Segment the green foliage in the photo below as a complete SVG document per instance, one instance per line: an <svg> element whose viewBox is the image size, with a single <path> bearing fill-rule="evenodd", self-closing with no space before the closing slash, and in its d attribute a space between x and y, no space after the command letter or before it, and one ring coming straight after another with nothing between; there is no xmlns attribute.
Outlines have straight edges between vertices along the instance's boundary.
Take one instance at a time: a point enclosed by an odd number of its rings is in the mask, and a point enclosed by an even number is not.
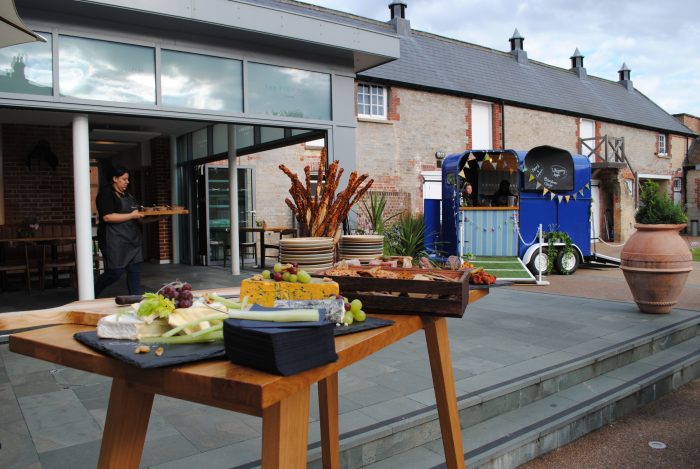
<svg viewBox="0 0 700 469"><path fill-rule="evenodd" d="M392 226L385 231L385 237L384 250L386 255L397 256L410 256L416 261L421 257L425 255L424 219L422 214L402 213Z"/></svg>
<svg viewBox="0 0 700 469"><path fill-rule="evenodd" d="M682 224L687 223L687 215L681 206L673 203L672 199L667 194L659 192L659 185L652 181L647 181L642 187L640 195L640 206L635 216L635 221L640 224Z"/></svg>
<svg viewBox="0 0 700 469"><path fill-rule="evenodd" d="M548 242L548 253L547 258L548 262L547 269L547 274L551 273L553 269L556 250L555 243L563 241L564 245L561 249L565 255L574 253L574 250L572 246L572 241L568 233L556 230L554 226L550 226L550 231L543 233L544 240Z"/></svg>
<svg viewBox="0 0 700 469"><path fill-rule="evenodd" d="M364 197L361 201L364 213L370 224L372 231L377 234L383 234L385 230L385 223L401 214L397 213L386 218L383 217L387 202L385 194L376 192L369 192L369 205Z"/></svg>

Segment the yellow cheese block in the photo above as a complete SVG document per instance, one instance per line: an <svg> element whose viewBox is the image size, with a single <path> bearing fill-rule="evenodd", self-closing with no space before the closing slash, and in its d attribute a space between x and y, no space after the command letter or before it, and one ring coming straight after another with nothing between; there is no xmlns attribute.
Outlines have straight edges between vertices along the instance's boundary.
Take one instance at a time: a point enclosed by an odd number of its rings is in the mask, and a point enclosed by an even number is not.
<svg viewBox="0 0 700 469"><path fill-rule="evenodd" d="M339 294L339 286L337 282L327 279L312 278L310 283L305 284L301 283L295 283L283 281L277 282L273 280L260 280L246 279L242 281L240 292L240 298L248 297L249 302L268 307L273 307L275 299L296 300L316 300L325 299L331 296Z"/></svg>

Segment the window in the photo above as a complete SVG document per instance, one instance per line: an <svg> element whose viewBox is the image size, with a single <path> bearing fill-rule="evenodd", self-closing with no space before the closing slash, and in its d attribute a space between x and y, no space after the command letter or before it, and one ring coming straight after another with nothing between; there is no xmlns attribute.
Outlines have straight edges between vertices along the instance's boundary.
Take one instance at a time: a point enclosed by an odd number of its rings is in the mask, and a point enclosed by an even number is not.
<svg viewBox="0 0 700 469"><path fill-rule="evenodd" d="M660 155L667 155L667 136L664 134L660 134L658 135L657 148L657 154Z"/></svg>
<svg viewBox="0 0 700 469"><path fill-rule="evenodd" d="M53 92L53 78L52 39L51 33L41 32L47 41L46 43L36 42L5 47L0 48L0 92L22 93L51 96Z"/></svg>
<svg viewBox="0 0 700 469"><path fill-rule="evenodd" d="M358 116L380 119L387 119L386 106L386 90L383 86L364 84L358 84L357 98Z"/></svg>

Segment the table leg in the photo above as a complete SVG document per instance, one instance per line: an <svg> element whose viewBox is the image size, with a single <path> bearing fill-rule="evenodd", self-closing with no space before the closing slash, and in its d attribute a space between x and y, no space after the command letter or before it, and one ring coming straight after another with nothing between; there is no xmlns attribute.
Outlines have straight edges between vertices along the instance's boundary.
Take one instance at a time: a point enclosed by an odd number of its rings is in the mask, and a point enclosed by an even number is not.
<svg viewBox="0 0 700 469"><path fill-rule="evenodd" d="M307 454L310 387L305 388L277 403L263 410L262 463L262 469L285 468L306 468Z"/></svg>
<svg viewBox="0 0 700 469"><path fill-rule="evenodd" d="M338 375L335 373L318 382L320 422L322 453L323 469L340 469L340 463L339 434L338 413Z"/></svg>
<svg viewBox="0 0 700 469"><path fill-rule="evenodd" d="M445 318L423 318L423 323L425 332L433 382L435 392L440 425L447 468L464 468L465 464L457 404L455 387L447 329L447 323Z"/></svg>
<svg viewBox="0 0 700 469"><path fill-rule="evenodd" d="M100 469L107 468L139 468L154 396L153 393L144 392L136 389L128 381L114 378L112 383L107 413L100 451L98 466Z"/></svg>

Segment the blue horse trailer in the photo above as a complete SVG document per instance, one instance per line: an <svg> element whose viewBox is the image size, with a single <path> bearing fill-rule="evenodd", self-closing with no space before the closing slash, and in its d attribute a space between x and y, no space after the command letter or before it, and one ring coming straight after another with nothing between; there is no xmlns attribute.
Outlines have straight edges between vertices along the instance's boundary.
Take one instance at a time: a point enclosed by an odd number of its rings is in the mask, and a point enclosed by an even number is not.
<svg viewBox="0 0 700 469"><path fill-rule="evenodd" d="M527 151L503 150L472 150L446 156L442 162L442 197L439 241L434 248L443 254L465 256L517 256L535 273L546 270L549 256L554 256L554 265L560 273L573 273L581 262L591 259L591 166L587 157L549 146L540 146ZM548 252L549 247L546 241L540 246L537 229L541 225L544 233L553 231L564 232L571 238L574 253L565 255L562 249L564 242L555 242L555 252ZM472 194L467 196L464 188L467 183L472 186Z"/></svg>

